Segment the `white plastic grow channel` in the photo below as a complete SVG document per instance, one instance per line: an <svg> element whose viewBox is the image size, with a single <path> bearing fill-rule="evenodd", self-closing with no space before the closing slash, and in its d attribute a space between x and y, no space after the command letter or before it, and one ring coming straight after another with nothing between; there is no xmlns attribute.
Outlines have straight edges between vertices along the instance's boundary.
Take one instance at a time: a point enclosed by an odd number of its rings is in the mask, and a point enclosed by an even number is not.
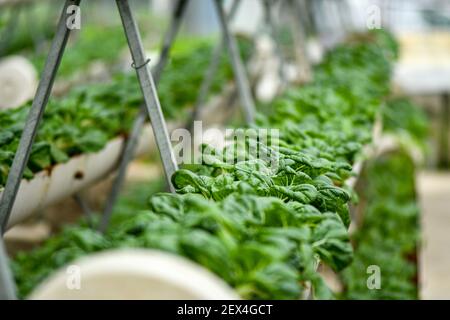
<svg viewBox="0 0 450 320"><path fill-rule="evenodd" d="M221 279L203 267L182 257L155 250L145 249L122 249L99 253L84 257L72 264L55 273L31 293L30 299L39 300L80 300L129 300L203 300L216 299L223 300L240 299L235 291ZM82 281L77 281L77 273L82 275ZM73 281L68 282L68 273L73 277Z"/></svg>
<svg viewBox="0 0 450 320"><path fill-rule="evenodd" d="M11 214L8 224L9 228L22 221L34 212L67 197L81 190L106 177L116 166L120 156L124 141L123 137L111 140L101 151L96 153L84 154L77 156L71 158L67 163L55 165L51 171L44 171L37 173L32 180L22 180ZM152 141L153 137L151 126L148 125L140 139L137 155L140 155L149 150L153 143ZM0 192L1 199L2 192Z"/></svg>

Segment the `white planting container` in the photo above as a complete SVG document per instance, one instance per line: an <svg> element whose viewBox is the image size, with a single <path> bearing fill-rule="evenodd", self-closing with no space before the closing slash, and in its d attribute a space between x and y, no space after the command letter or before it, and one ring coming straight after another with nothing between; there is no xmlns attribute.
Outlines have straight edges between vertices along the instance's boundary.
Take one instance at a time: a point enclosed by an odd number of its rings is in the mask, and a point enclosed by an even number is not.
<svg viewBox="0 0 450 320"><path fill-rule="evenodd" d="M90 300L94 299L99 300L204 300L216 299L221 300L240 299L235 291L221 279L206 269L184 258L156 250L140 249L119 249L91 255L82 258L56 272L39 286L35 290L29 297L34 300Z"/></svg>
<svg viewBox="0 0 450 320"><path fill-rule="evenodd" d="M25 58L21 56L10 56L0 60L0 109L16 108L33 98L37 87L37 73L35 67Z"/></svg>
<svg viewBox="0 0 450 320"><path fill-rule="evenodd" d="M22 221L34 212L67 197L68 197L104 178L109 174L117 167L118 163L124 143L124 138L120 137L112 140L101 150L95 153L84 154L73 157L66 163L55 165L51 171L44 171L37 173L32 180L22 180L11 214L8 225L9 228ZM154 144L153 134L150 125L147 125L144 130L139 142L136 154L140 155L149 150ZM0 190L0 198L3 192Z"/></svg>

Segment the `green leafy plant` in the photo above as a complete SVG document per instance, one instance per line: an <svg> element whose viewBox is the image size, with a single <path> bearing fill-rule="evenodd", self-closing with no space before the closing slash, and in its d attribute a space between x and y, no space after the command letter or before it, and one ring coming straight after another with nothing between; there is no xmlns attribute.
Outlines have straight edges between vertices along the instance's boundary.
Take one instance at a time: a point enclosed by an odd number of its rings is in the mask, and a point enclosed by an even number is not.
<svg viewBox="0 0 450 320"><path fill-rule="evenodd" d="M364 196L368 200L367 207L364 211L364 219L362 227L352 236L355 244L355 255L353 263L342 272L341 276L345 289L342 298L349 299L418 299L416 251L419 239L419 209L416 202L414 174L415 165L405 150L387 154L380 158L370 162L366 170L367 187ZM370 290L366 285L368 276L367 268L372 265L379 266L381 273L381 288L377 290Z"/></svg>
<svg viewBox="0 0 450 320"><path fill-rule="evenodd" d="M362 225L352 237L355 248L354 262L341 273L341 278L344 285L343 299L418 299L417 268L417 254L420 238L419 218L420 214L415 193L415 174L416 166L409 153L408 148L419 146L423 151L428 134L428 121L423 111L409 100L405 98L393 98L388 101L382 110L384 132L406 142L400 145L398 149L371 161L366 166L363 176L366 185L361 196L366 202L363 212L363 220ZM370 290L366 284L368 276L367 268L373 265L379 266L381 274L381 288L377 290Z"/></svg>
<svg viewBox="0 0 450 320"><path fill-rule="evenodd" d="M249 138L244 144L236 142L223 150L202 153L203 165L186 165L171 178L178 194L159 194L151 196L147 210L119 211L106 235L99 237L81 227L68 229L34 252L19 255L14 262L14 269L22 297L57 267L79 256L107 248L128 247L154 248L184 256L204 266L221 277L237 290L242 297L252 299L297 299L304 293L307 283L312 283L314 297L320 299L333 299L333 294L315 269L319 259L338 272L350 264L353 254L347 230L349 223L348 204L353 192L344 186L345 180L352 175L352 165L361 151L362 145L370 142L373 123L389 86L389 75L392 59L391 48L383 46L384 34L374 34L358 44L343 45L328 54L323 64L316 69L315 80L304 88L294 88L275 100L267 116L260 114L255 128L280 128L279 149L271 151L279 161L279 166L270 166L270 160L254 158L250 155L239 157L250 144L265 148L271 147ZM232 164L223 160L229 153L236 158ZM61 259L54 254L68 247L67 253ZM84 243L78 244L80 232Z"/></svg>
<svg viewBox="0 0 450 320"><path fill-rule="evenodd" d="M398 97L389 100L383 109L383 125L385 131L392 134L401 139L405 140L411 145L418 145L422 150L426 150L426 141L429 135L429 126L428 119L424 111L410 100L403 97Z"/></svg>

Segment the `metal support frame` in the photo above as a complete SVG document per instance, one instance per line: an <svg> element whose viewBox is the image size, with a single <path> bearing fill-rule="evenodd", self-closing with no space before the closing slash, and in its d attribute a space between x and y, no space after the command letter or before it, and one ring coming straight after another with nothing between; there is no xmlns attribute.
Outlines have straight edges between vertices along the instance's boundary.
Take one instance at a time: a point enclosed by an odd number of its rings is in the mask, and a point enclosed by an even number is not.
<svg viewBox="0 0 450 320"><path fill-rule="evenodd" d="M231 59L231 62L235 78L237 83L237 87L244 113L245 120L249 124L253 124L255 117L255 110L256 110L250 86L240 54L236 40L230 31L224 9L221 0L214 0L215 5L221 28L227 49Z"/></svg>
<svg viewBox="0 0 450 320"><path fill-rule="evenodd" d="M0 235L0 300L13 300L17 299L16 296L16 291L14 279L11 270L9 266L9 260L4 246L4 242L2 237Z"/></svg>
<svg viewBox="0 0 450 320"><path fill-rule="evenodd" d="M94 217L91 209L84 197L80 194L82 193L78 193L74 195L73 198L78 205L81 209L82 210L87 222L90 227L93 227Z"/></svg>
<svg viewBox="0 0 450 320"><path fill-rule="evenodd" d="M67 11L68 6L73 5L79 5L81 0L66 0L59 22L57 30L45 66L38 88L29 113L26 122L21 138L18 149L16 152L7 180L0 204L0 220L1 234L5 230L15 201L22 177L28 161L37 130L47 104L57 71L71 30L66 27L66 20L69 15Z"/></svg>
<svg viewBox="0 0 450 320"><path fill-rule="evenodd" d="M82 0L66 0L57 29L37 92L28 116L22 135L5 187L0 204L0 220L2 234L6 228L20 185L30 154L37 130L47 104L54 81L71 30L65 25L69 14L66 9L72 5L79 5ZM130 8L127 0L116 0L116 2L133 59L133 63L140 83L144 98L146 110L149 114L150 118L168 182L170 183L170 178L177 169L176 161L172 149L167 129L152 76L150 72L137 25ZM180 0L181 3L187 0Z"/></svg>
<svg viewBox="0 0 450 320"><path fill-rule="evenodd" d="M113 209L125 179L127 168L132 159L146 119L145 113L141 110L134 122L131 132L130 138L126 142L121 158L117 175L115 179L109 196L106 202L99 228L101 232L105 231L109 223ZM225 28L223 37L223 41L230 49L229 51L232 62L234 72L246 116L246 120L252 124L254 117L254 104L248 80L244 72L243 66L234 37L229 33L227 24L225 21ZM158 83L162 72L167 62L172 45L178 33L189 0L178 0L173 15L169 30L165 36L162 50L160 54L159 62L155 68L155 82ZM204 94L200 101L204 100L207 94L213 77L216 71L223 45L218 45L213 53L213 59L209 68L210 77L207 84L202 85L202 89L200 95ZM235 0L230 11L229 18L236 14L240 0ZM171 192L175 192L170 180L171 175L167 177L167 170L166 175ZM223 8L219 5L221 14L224 15ZM163 158L163 165L166 161ZM162 157L165 154L161 153ZM193 119L195 120L196 114Z"/></svg>
<svg viewBox="0 0 450 320"><path fill-rule="evenodd" d="M165 66L174 40L178 32L188 0L179 0L176 7L170 29L166 35L158 64L155 69L155 80L150 71L137 24L127 0L116 0L123 27L144 98L145 103L135 121L130 138L125 145L120 164L119 173L114 183L112 191L107 203L100 228L104 230L108 224L111 212L125 176L126 169L133 155L146 118L145 111L149 114L166 176L171 190L174 191L170 179L172 175L178 168L172 148L166 124L156 90L155 82L157 83ZM72 5L79 5L82 0L66 0L37 91L27 118L18 149L15 155L0 203L0 228L1 235L5 231L30 154L33 143L53 86L54 82L71 30L65 25L69 14L66 9ZM203 90L200 93L198 101L201 106L207 94L224 45L226 46L230 57L233 70L246 121L250 124L254 122L255 112L255 104L251 93L250 86L235 38L229 30L228 22L236 13L240 0L235 0L232 8L228 17L226 17L221 0L214 0L224 40L214 50L213 60L208 71ZM4 247L2 235L0 238L0 299L16 299L14 279L8 264L8 258ZM74 196L83 208L84 204L81 198L76 195ZM86 206L85 211L91 212Z"/></svg>
<svg viewBox="0 0 450 320"><path fill-rule="evenodd" d="M216 45L212 53L209 65L201 84L200 90L197 97L194 107L188 122L185 127L189 128L189 131L192 132L193 128L194 121L199 117L200 112L206 101L212 85L215 76L219 66L221 57L224 49L225 43L224 37L222 37L221 41ZM231 22L235 15L238 10L240 4L240 0L234 0L226 18L228 22Z"/></svg>
<svg viewBox="0 0 450 320"><path fill-rule="evenodd" d="M119 12L136 71L144 98L145 104L143 109L148 112L152 125L166 176L172 191L174 191L170 179L172 175L178 168L172 148L166 124L156 90L155 82L159 81L161 73L167 61L172 44L178 32L188 0L179 0L170 29L165 39L159 62L155 70L155 81L153 78L148 65L149 60L146 58L139 30L127 0L116 0L117 7ZM82 0L66 0L38 88L25 124L18 149L15 155L0 203L0 234L4 233L12 210L40 123L42 119L71 30L66 25L67 18L71 15L66 11L70 5L79 5ZM229 30L228 23L221 0L214 0L223 35L223 42L217 46L217 53L224 43L228 50L244 112L245 119L249 124L253 123L255 115L255 105L236 40ZM145 120L145 112L141 111L134 124L131 137L125 147L118 176L105 211L104 218L100 227L105 228L125 175L126 168L132 156ZM16 299L15 286L4 247L2 235L0 237L0 299ZM235 0L230 17L235 14L240 0ZM83 201L76 197L82 205ZM217 68L212 65L211 69Z"/></svg>
<svg viewBox="0 0 450 320"><path fill-rule="evenodd" d="M121 155L118 171L113 183L111 190L105 204L99 228L101 232L105 231L109 223L112 212L125 179L129 164L132 160L147 117L145 106L142 106L133 124L129 138L127 139ZM155 84L158 85L162 73L167 63L170 53L173 44L179 31L189 0L178 0L175 7L169 29L164 37L163 46L160 53L158 62L153 71ZM174 191L170 179L169 175L168 182L172 192Z"/></svg>
<svg viewBox="0 0 450 320"><path fill-rule="evenodd" d="M440 129L438 163L438 167L441 169L449 169L450 163L449 155L450 149L449 135L450 127L450 92L444 92L441 97L442 105Z"/></svg>
<svg viewBox="0 0 450 320"><path fill-rule="evenodd" d="M44 69L41 79L22 134L18 149L15 155L0 203L0 221L1 225L0 246L0 298L9 299L15 299L15 292L14 283L8 263L7 255L4 249L2 236L6 228L31 151L35 137L52 89L53 85L71 30L65 25L69 14L67 10L70 5L79 5L82 0L66 0L61 15L56 32ZM130 8L128 0L115 0L119 11L125 33L133 60L133 65L136 70L143 94L147 111L150 117L166 175L169 181L172 174L177 170L177 166L170 142L169 137L154 83L150 72L137 25Z"/></svg>
<svg viewBox="0 0 450 320"><path fill-rule="evenodd" d="M148 65L149 60L146 58L139 30L130 8L128 0L116 0L117 5L133 60L133 64L138 77L148 113L150 117L155 138L160 154L165 174L169 184L173 188L170 180L172 175L178 169L175 157L172 148L165 120L162 111L159 99L156 91L156 87Z"/></svg>

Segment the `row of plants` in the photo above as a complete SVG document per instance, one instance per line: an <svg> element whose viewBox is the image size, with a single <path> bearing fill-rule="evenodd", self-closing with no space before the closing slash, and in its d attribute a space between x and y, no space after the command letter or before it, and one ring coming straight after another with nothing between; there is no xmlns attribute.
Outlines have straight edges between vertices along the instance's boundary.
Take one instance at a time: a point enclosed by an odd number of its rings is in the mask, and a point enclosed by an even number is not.
<svg viewBox="0 0 450 320"><path fill-rule="evenodd" d="M263 107L265 114L260 114L255 128L276 128L281 131L275 148L250 138L243 143L234 142L222 150L209 150L202 154L203 164L185 166L172 177L177 194L158 193L150 197L147 210L117 211L105 236L85 226L69 227L33 252L19 254L12 264L22 298L56 269L77 258L96 251L121 247L135 247L156 248L189 258L214 272L236 289L244 299L298 299L305 291L307 283L312 283L315 298L326 299L332 298L333 294L315 269L319 259L338 272L351 263L353 252L348 233L349 220L348 203L355 194L345 186L345 180L352 175L352 165L361 154L363 145L371 142L371 134L377 113L388 94L391 66L397 54L394 39L385 31L377 31L341 46L329 53L322 64L316 68L314 82L303 87L291 89L271 104ZM269 150L270 160L253 157L244 151L251 146ZM231 164L223 160L231 155L234 160ZM272 166L272 159L276 159L277 166Z"/></svg>
<svg viewBox="0 0 450 320"><path fill-rule="evenodd" d="M132 73L118 73L110 82L85 85L74 88L64 97L51 99L47 107L35 141L24 177L29 180L38 172L50 169L53 165L66 162L72 156L101 150L110 139L128 133L134 118L143 100L136 74ZM209 40L197 40L191 42L191 48L186 48L186 40L178 42L175 49L175 54L166 68L158 88L158 92L166 119L183 118L187 113L191 105L195 102L197 93L212 54L213 43ZM0 190L4 185L20 139L31 104L30 102L18 108L0 111ZM223 83L232 82L233 76L230 65L224 54L209 94L217 94L221 91ZM252 47L250 41L240 40L240 46L243 57L248 61Z"/></svg>
<svg viewBox="0 0 450 320"><path fill-rule="evenodd" d="M352 236L352 240L355 250L353 263L340 274L344 289L341 299L418 299L418 284L417 253L420 246L420 211L415 186L415 173L418 163L414 161L409 150L418 147L422 152L426 151L426 143L429 132L429 127L427 118L423 111L409 100L404 98L395 98L388 101L383 111L383 121L385 133L391 135L399 142L399 146L366 163L362 179L364 186L360 195L363 200L362 221L361 225ZM368 288L367 281L370 275L367 271L370 266L377 266L380 271L380 287Z"/></svg>
<svg viewBox="0 0 450 320"><path fill-rule="evenodd" d="M112 25L102 26L93 24L83 25L83 27L78 33L71 33L70 40L64 53L58 73L58 77L66 79L74 76L78 73L86 72L94 62L100 61L106 65L112 66L119 60L120 55L124 53L127 45L126 39L121 25ZM40 71L44 70L44 66L47 56L47 50L38 53L28 54L34 66ZM101 42L101 46L97 45Z"/></svg>
<svg viewBox="0 0 450 320"><path fill-rule="evenodd" d="M419 216L420 212L417 202L415 190L415 165L408 152L401 149L394 152L390 152L368 163L366 170L367 185L363 193L367 202L363 218L363 224L352 237L355 249L354 260L352 264L342 272L341 276L344 287L343 299L418 299L417 264L416 252L419 241ZM379 267L380 287L372 288L366 284L371 274L367 271L370 265Z"/></svg>
<svg viewBox="0 0 450 320"><path fill-rule="evenodd" d="M31 50L37 46L39 41L45 41L49 39L53 36L56 25L52 22L57 20L57 15L53 4L46 3L42 3L30 8L22 5L9 7L3 7L0 13L0 33L2 37L0 41L0 57L17 53Z"/></svg>
<svg viewBox="0 0 450 320"><path fill-rule="evenodd" d="M101 4L91 3L82 5L87 9L83 12L82 26L81 30L72 30L62 63L58 75L64 78L69 78L79 72L88 69L93 61L101 60L108 65L116 63L127 44L122 25L115 4L108 8ZM57 5L46 2L2 8L0 15L0 34L5 35L0 42L0 56L20 54L28 57L39 71L43 70L48 51L56 30L59 17L63 7L63 3ZM163 33L162 27L166 25L155 17L150 18L141 14L141 10L136 10L136 18L140 26L142 35L145 39L147 35Z"/></svg>

